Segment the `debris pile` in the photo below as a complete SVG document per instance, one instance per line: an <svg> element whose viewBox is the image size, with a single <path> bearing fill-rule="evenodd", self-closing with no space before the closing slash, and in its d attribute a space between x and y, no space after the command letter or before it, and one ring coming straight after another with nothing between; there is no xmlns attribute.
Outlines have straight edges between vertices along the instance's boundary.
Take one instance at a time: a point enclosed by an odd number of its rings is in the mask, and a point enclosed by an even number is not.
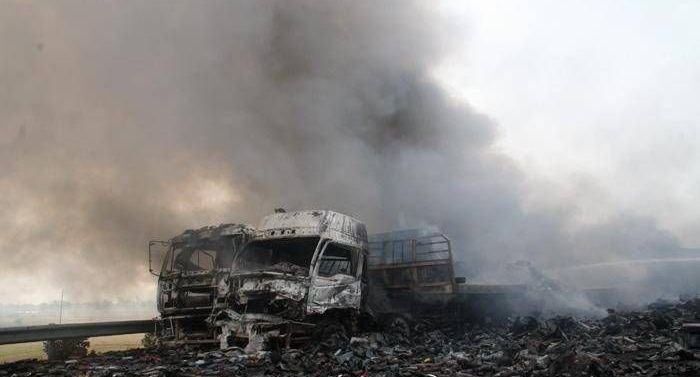
<svg viewBox="0 0 700 377"><path fill-rule="evenodd" d="M114 376L142 375L147 376L271 375L280 376L534 376L700 376L700 351L682 347L680 331L684 322L697 322L700 317L700 299L675 304L657 303L642 311L624 312L609 311L603 319L586 319L564 316L550 318L520 317L511 319L507 325L438 325L426 320L415 321L399 331L371 332L347 339L344 345L336 349L325 347L326 342L312 342L302 349L287 349L246 353L244 349L235 347L207 352L188 349L135 350L109 353L64 362L22 361L0 366L0 376L44 376L53 375Z"/></svg>

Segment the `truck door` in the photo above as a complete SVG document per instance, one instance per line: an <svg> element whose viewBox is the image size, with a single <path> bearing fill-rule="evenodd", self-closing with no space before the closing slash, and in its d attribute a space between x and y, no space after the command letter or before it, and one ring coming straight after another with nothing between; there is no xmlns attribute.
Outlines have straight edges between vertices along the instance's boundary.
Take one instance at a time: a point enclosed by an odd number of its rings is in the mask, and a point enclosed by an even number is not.
<svg viewBox="0 0 700 377"><path fill-rule="evenodd" d="M360 309L362 298L362 283L360 276L364 257L358 248L338 243L331 240L324 245L315 264L312 269L312 275L307 304L307 314L320 314L330 309Z"/></svg>

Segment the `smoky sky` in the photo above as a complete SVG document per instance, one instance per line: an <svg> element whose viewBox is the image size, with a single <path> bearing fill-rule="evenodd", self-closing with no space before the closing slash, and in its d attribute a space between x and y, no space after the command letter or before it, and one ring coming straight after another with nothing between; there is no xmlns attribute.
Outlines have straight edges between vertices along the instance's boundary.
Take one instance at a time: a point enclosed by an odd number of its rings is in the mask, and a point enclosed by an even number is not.
<svg viewBox="0 0 700 377"><path fill-rule="evenodd" d="M532 184L531 174L493 146L499 137L498 125L466 104L452 100L428 74L449 49L449 28L425 2L220 1L14 2L0 4L0 209L1 302L40 301L63 289L74 300L144 298L153 291L144 253L148 239L167 239L185 229L221 222L253 223L276 207L292 209L325 208L347 213L367 222L370 233L423 225L438 225L452 238L457 257L474 277L513 260L526 259L543 266L604 261L631 254L677 246L674 236L658 229L655 219L621 213L589 225L571 225L580 205L575 192L571 196L548 195L547 184ZM544 197L546 204L534 210L523 204L534 195ZM573 186L586 193L586 184Z"/></svg>

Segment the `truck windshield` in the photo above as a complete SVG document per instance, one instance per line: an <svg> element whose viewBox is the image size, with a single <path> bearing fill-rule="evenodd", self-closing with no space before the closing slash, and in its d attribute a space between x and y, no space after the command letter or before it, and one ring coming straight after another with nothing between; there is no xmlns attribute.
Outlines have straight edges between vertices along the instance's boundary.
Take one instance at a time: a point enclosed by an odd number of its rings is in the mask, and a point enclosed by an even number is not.
<svg viewBox="0 0 700 377"><path fill-rule="evenodd" d="M235 269L246 272L263 270L268 271L281 272L308 277L310 264L314 254L317 245L320 239L319 237L305 237L303 238L280 239L270 240L254 241L250 243L243 249L234 265Z"/></svg>
<svg viewBox="0 0 700 377"><path fill-rule="evenodd" d="M232 238L228 237L211 241L202 241L195 243L174 243L170 249L163 265L163 272L167 273L185 271L211 271L218 268L230 268L233 260L234 251Z"/></svg>

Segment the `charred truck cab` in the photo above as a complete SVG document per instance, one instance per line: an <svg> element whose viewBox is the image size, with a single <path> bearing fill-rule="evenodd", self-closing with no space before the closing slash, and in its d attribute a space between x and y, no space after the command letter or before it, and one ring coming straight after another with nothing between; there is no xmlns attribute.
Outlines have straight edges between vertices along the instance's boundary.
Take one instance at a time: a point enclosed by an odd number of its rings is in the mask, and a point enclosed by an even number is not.
<svg viewBox="0 0 700 377"><path fill-rule="evenodd" d="M221 331L221 347L246 344L248 350L271 346L272 341L279 346L288 346L294 342L302 342L325 327L335 326L334 332L341 327L347 331L349 326L365 309L367 282L363 277L367 268L368 250L367 232L364 224L349 216L330 211L301 211L288 213L280 211L264 218L250 241L235 256L231 273L219 283L218 298L226 303L226 308L213 314L210 322Z"/></svg>
<svg viewBox="0 0 700 377"><path fill-rule="evenodd" d="M157 305L161 318L159 339L166 345L217 343L217 334L208 325L206 320L220 304L217 300L217 288L221 279L230 273L234 257L253 234L253 229L245 225L233 224L205 227L195 230L189 230L167 241L150 241L149 246L149 261L153 262L153 255L157 247L164 248L163 262L158 277ZM150 271L155 274L153 267Z"/></svg>

